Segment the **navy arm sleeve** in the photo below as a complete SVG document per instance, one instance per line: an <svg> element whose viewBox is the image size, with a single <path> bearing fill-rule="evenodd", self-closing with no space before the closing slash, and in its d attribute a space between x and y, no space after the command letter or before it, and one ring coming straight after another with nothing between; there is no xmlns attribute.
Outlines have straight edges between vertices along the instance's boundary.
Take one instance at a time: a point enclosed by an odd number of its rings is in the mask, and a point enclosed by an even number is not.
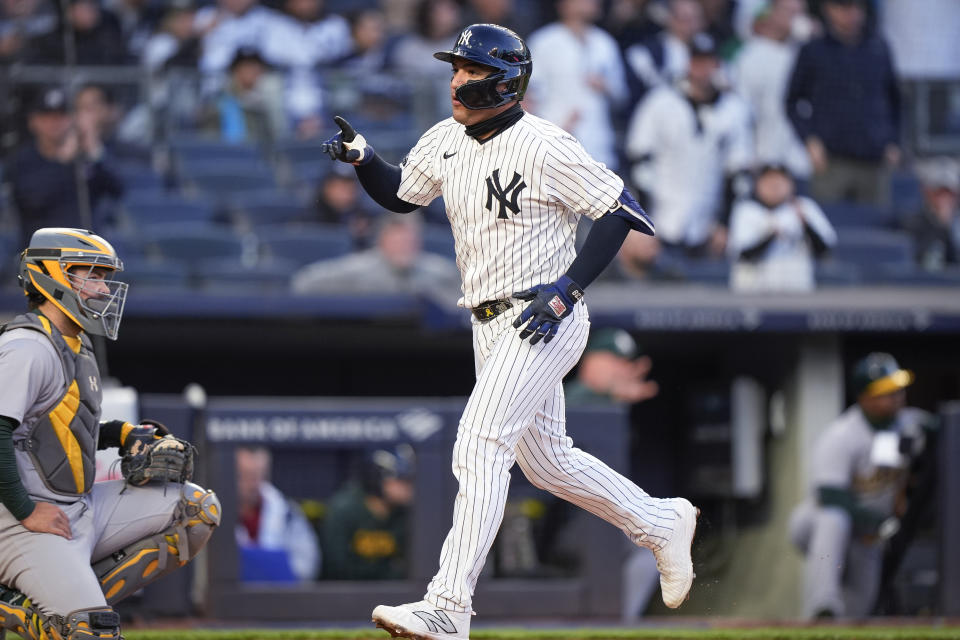
<svg viewBox="0 0 960 640"><path fill-rule="evenodd" d="M398 213L409 213L417 209L418 205L407 202L397 197L397 192L401 182L401 170L399 166L389 164L375 153L370 162L360 165L355 165L355 169L360 182L367 193L379 204L386 209Z"/></svg>
<svg viewBox="0 0 960 640"><path fill-rule="evenodd" d="M616 255L632 227L629 221L624 217L608 214L598 219L591 228L582 248L565 274L582 288L587 287L607 266Z"/></svg>
<svg viewBox="0 0 960 640"><path fill-rule="evenodd" d="M31 515L35 507L20 479L15 456L12 434L20 422L6 416L0 416L0 501L11 513L14 517L21 521Z"/></svg>

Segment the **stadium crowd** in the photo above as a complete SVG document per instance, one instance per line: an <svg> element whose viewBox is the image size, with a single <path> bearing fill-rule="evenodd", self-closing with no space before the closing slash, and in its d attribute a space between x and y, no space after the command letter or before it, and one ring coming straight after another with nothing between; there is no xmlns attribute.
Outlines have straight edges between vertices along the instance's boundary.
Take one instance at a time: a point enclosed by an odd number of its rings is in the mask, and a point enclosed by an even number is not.
<svg viewBox="0 0 960 640"><path fill-rule="evenodd" d="M910 15L881 0L278 0L69 0L4 0L0 6L0 46L3 173L3 239L11 253L38 226L91 226L115 242L127 265L127 279L138 285L202 288L227 284L246 290L286 288L312 274L335 271L352 252L366 252L373 261L383 212L358 189L351 173L337 172L317 147L333 133L331 115L344 113L390 160L398 161L428 123L447 114L449 69L430 54L448 48L459 29L475 21L510 26L529 41L535 71L524 107L572 131L591 154L619 172L654 217L658 239L631 237L604 277L608 281L697 282L757 291L810 289L816 286L885 283L960 284L960 167L951 157L924 157L913 148L904 117L904 82L925 77L960 78L960 55L951 55L960 7L927 1ZM417 289L413 257L386 277L363 283L364 270L349 270L321 290ZM426 253L453 259L453 239L436 202L410 230ZM435 271L455 268L450 260L432 264Z"/></svg>

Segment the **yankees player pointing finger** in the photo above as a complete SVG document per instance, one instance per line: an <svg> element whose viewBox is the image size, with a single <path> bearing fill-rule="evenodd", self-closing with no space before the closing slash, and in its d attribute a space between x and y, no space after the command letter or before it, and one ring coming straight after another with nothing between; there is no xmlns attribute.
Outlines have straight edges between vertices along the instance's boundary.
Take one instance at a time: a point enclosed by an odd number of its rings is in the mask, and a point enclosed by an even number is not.
<svg viewBox="0 0 960 640"><path fill-rule="evenodd" d="M502 520L512 464L517 463L534 485L586 509L620 528L634 543L650 548L657 557L664 603L675 608L686 599L694 577L690 552L698 512L685 498L655 499L597 459L574 447L566 436L562 379L578 360L588 338L589 323L582 291L608 264L631 229L652 235L654 226L614 173L588 156L578 141L555 125L524 112L520 105L533 68L529 51L518 34L497 25L475 24L461 31L452 50L433 54L452 65L451 94L453 117L440 122L426 132L398 167L386 163L343 118L335 118L342 131L324 144L332 158L354 164L361 184L386 209L408 213L442 195L456 242L457 261L463 280L462 306L472 310L476 382L461 419L453 454L453 471L459 483L452 526L442 547L439 568L421 602L375 608L372 620L392 634L417 639L468 638L473 590ZM596 220L579 255L575 252L574 239L579 215Z"/></svg>

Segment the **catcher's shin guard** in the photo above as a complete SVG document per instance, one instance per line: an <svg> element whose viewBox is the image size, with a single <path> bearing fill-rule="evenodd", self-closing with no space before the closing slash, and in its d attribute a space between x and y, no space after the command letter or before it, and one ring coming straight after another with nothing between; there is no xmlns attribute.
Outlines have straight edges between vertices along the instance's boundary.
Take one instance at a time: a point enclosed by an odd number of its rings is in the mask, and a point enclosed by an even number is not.
<svg viewBox="0 0 960 640"><path fill-rule="evenodd" d="M138 541L106 557L93 565L108 603L112 605L135 592L146 585L184 565L195 556L206 543L221 519L220 504L215 493L188 482L182 485L181 499L175 511L174 521L168 529Z"/></svg>
<svg viewBox="0 0 960 640"><path fill-rule="evenodd" d="M7 630L14 632L29 640L60 640L60 635L52 635L57 632L47 633L49 626L46 620L33 606L31 601L22 593L4 587L0 596L0 638L4 637Z"/></svg>

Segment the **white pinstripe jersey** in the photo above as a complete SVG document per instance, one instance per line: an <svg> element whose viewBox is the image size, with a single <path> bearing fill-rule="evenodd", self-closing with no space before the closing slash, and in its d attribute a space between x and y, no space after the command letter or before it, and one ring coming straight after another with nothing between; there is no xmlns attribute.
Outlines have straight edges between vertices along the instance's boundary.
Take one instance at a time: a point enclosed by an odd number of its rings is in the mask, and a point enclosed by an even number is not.
<svg viewBox="0 0 960 640"><path fill-rule="evenodd" d="M457 304L470 308L491 300L507 298L514 292L556 280L567 270L575 256L574 239L579 214L597 219L613 208L623 189L623 180L589 155L575 138L552 123L527 113L518 122L481 143L466 134L465 127L449 117L429 129L401 163L402 181L396 196L409 203L424 206L442 195L455 240L457 260L463 283L463 296Z"/></svg>

